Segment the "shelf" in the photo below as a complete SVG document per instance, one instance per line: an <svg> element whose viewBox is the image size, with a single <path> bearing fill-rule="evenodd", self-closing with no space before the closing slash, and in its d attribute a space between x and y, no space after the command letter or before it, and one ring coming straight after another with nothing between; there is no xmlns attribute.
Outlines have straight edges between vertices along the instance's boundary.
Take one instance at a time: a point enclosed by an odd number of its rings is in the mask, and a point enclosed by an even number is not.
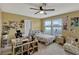
<svg viewBox="0 0 79 59"><path fill-rule="evenodd" d="M33 49L30 49L29 52L29 54L33 54L34 53Z"/></svg>
<svg viewBox="0 0 79 59"><path fill-rule="evenodd" d="M23 52L20 52L16 53L16 55L21 55L22 53Z"/></svg>
<svg viewBox="0 0 79 59"><path fill-rule="evenodd" d="M29 41L23 40L22 43L27 43Z"/></svg>
<svg viewBox="0 0 79 59"><path fill-rule="evenodd" d="M22 48L21 46L16 48L15 49L15 54L20 54L22 51L21 52Z"/></svg>
<svg viewBox="0 0 79 59"><path fill-rule="evenodd" d="M28 45L30 43L23 43L25 44L21 44L24 45Z"/></svg>
<svg viewBox="0 0 79 59"><path fill-rule="evenodd" d="M38 43L36 42L34 42L34 46L38 46Z"/></svg>
<svg viewBox="0 0 79 59"><path fill-rule="evenodd" d="M24 51L28 50L28 45L24 45L26 46L23 46L23 51Z"/></svg>
<svg viewBox="0 0 79 59"><path fill-rule="evenodd" d="M28 48L33 48L33 43L30 43L28 46Z"/></svg>
<svg viewBox="0 0 79 59"><path fill-rule="evenodd" d="M24 52L23 50L23 53L28 51L29 50L25 50Z"/></svg>
<svg viewBox="0 0 79 59"><path fill-rule="evenodd" d="M35 47L34 50L34 52L38 51L38 47Z"/></svg>
<svg viewBox="0 0 79 59"><path fill-rule="evenodd" d="M28 55L28 51L24 52L23 51L23 55Z"/></svg>
<svg viewBox="0 0 79 59"><path fill-rule="evenodd" d="M14 48L17 48L23 46L21 45L17 45L19 46L14 46Z"/></svg>
<svg viewBox="0 0 79 59"><path fill-rule="evenodd" d="M20 55L24 54L22 55L28 55L32 54L36 51L38 51L38 41L35 40L33 41L30 42L30 41L22 43L21 45L15 46L15 45L14 43L13 50L13 54ZM24 40L23 39L23 41L24 41Z"/></svg>
<svg viewBox="0 0 79 59"><path fill-rule="evenodd" d="M39 46L34 46L34 48L38 47Z"/></svg>
<svg viewBox="0 0 79 59"><path fill-rule="evenodd" d="M32 48L27 49L30 50L34 48Z"/></svg>

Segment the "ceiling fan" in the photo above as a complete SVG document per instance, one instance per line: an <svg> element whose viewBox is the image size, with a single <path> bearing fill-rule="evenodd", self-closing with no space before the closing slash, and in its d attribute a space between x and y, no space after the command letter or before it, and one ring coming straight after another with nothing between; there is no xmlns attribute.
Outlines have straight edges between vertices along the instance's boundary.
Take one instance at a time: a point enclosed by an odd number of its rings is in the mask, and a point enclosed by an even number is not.
<svg viewBox="0 0 79 59"><path fill-rule="evenodd" d="M39 10L35 13L33 14L38 14L38 13L47 15L46 11L55 11L55 9L47 9L45 8L47 4L46 3L42 3L41 7L40 5L39 8L29 8L33 10Z"/></svg>

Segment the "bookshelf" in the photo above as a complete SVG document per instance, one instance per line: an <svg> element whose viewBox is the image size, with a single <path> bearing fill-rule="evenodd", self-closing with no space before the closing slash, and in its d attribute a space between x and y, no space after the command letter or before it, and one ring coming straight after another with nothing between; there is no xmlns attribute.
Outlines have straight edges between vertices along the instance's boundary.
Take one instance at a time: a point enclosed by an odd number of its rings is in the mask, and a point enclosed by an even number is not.
<svg viewBox="0 0 79 59"><path fill-rule="evenodd" d="M38 40L34 39L36 40L31 41L23 40L21 41L21 45L17 45L16 47L16 44L13 44L12 49L13 50L12 53L14 55L30 55L37 51L38 51Z"/></svg>

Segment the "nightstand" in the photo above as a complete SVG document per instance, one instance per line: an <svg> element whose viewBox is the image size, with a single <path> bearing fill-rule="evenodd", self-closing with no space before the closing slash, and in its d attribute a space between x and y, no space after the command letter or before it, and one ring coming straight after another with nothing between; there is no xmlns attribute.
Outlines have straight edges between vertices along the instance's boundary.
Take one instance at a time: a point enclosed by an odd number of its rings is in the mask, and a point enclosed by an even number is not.
<svg viewBox="0 0 79 59"><path fill-rule="evenodd" d="M58 37L57 35L56 39L56 43L61 44L59 45L64 45L65 41L65 37L63 36Z"/></svg>

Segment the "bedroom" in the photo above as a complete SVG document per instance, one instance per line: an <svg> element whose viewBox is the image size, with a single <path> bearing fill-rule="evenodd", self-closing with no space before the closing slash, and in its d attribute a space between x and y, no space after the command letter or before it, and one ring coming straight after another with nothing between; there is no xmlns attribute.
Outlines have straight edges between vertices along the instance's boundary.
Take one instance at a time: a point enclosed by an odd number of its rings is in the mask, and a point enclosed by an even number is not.
<svg viewBox="0 0 79 59"><path fill-rule="evenodd" d="M15 4L11 3L2 3L4 4L0 4L1 7L0 12L0 31L1 29L0 34L0 54L3 55L9 54L14 55L12 54L16 55L20 55L18 54L23 55L68 55L79 54L79 44L78 46L79 42L78 43L79 35L78 37L79 33L78 29L79 31L78 25L79 27L79 18L78 20L79 16L79 4L77 3L13 3ZM52 9L49 11L45 9L47 9Z"/></svg>

